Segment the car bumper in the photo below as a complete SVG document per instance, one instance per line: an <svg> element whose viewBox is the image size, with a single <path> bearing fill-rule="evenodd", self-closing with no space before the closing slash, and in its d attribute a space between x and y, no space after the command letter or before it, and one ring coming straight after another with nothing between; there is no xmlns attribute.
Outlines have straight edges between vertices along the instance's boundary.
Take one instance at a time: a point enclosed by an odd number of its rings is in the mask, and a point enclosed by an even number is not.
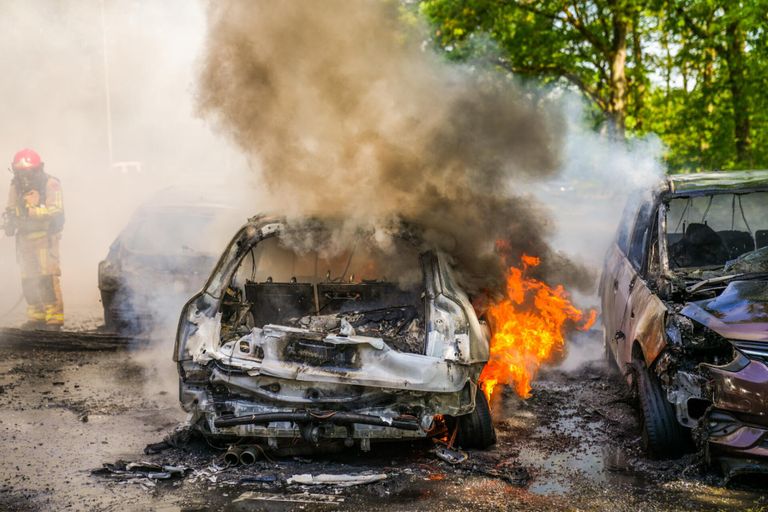
<svg viewBox="0 0 768 512"><path fill-rule="evenodd" d="M189 372L190 363L184 363L180 392L181 406L192 414L193 422L199 425L203 434L219 437L276 438L302 438L316 443L318 439L406 439L422 438L428 435L435 416L439 414L457 415L469 413L474 409L474 384L468 381L459 391L445 393L417 392L401 389L384 389L379 387L355 386L339 383L304 382L300 381L230 374L227 381L222 379L226 376L217 369L210 372ZM226 381L227 391L222 387Z"/></svg>
<svg viewBox="0 0 768 512"><path fill-rule="evenodd" d="M710 454L717 456L740 456L752 458L768 458L768 427L757 426L746 424L732 415L718 411L713 411L708 418L710 432L709 436Z"/></svg>
<svg viewBox="0 0 768 512"><path fill-rule="evenodd" d="M708 367L712 385L713 406L707 417L708 435L710 453L716 457L730 457L768 459L768 366L761 361L751 360L747 365L740 369L732 371L725 367Z"/></svg>
<svg viewBox="0 0 768 512"><path fill-rule="evenodd" d="M427 437L434 417L428 414L420 417L398 414L396 408L382 407L351 411L331 410L282 408L253 403L230 403L236 415L219 415L211 412L205 416L205 433L218 437L258 438L265 439L302 439L315 444L321 440L369 439L378 440L416 439Z"/></svg>

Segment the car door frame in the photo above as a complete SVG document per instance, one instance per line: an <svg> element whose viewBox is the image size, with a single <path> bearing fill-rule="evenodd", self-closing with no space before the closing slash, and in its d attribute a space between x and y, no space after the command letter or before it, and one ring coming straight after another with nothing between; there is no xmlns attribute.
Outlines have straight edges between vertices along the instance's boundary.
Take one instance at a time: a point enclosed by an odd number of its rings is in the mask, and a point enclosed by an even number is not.
<svg viewBox="0 0 768 512"><path fill-rule="evenodd" d="M665 272L664 259L666 245L663 240L664 215L665 209L660 198L656 197L651 203L651 209L646 219L645 236L639 247L635 247L637 230L633 229L633 238L630 242L630 255L627 262L635 271L630 283L626 310L622 320L621 329L624 336L619 348L619 357L623 363L630 364L639 358L649 368L666 346L665 325L668 308L658 295L658 279ZM657 243L658 273L650 274L650 265L653 255L652 246ZM633 261L632 255L633 249L638 250L637 259ZM650 279L655 276L655 280L652 284Z"/></svg>
<svg viewBox="0 0 768 512"><path fill-rule="evenodd" d="M620 323L619 314L623 309L622 301L618 300L616 296L619 289L619 274L625 266L623 260L627 259L629 244L639 210L643 203L630 200L625 207L622 213L620 223L613 241L606 254L598 290L601 300L601 313L607 356L616 358L616 345L617 337L620 333Z"/></svg>
<svg viewBox="0 0 768 512"><path fill-rule="evenodd" d="M625 252L615 241L607 257L600 291L603 304L604 327L610 352L627 379L631 381L630 366L634 359L641 359L649 366L664 347L665 341L663 330L667 308L648 284L649 254L654 239L659 246L659 258L665 245L660 242L662 222L659 216L663 211L662 202L657 194L638 202L633 215L624 222L632 224ZM661 258L659 264L664 269L664 262Z"/></svg>

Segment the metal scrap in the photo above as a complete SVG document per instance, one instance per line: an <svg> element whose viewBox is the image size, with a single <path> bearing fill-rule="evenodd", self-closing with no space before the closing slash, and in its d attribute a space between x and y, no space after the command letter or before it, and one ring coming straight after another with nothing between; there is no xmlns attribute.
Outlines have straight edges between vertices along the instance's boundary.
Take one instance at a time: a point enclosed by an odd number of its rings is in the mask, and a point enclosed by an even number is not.
<svg viewBox="0 0 768 512"><path fill-rule="evenodd" d="M105 463L101 468L90 471L92 475L106 477L121 480L145 479L156 480L163 480L182 476L190 469L184 466L165 465L142 461L136 462L128 462L120 460L115 463Z"/></svg>
<svg viewBox="0 0 768 512"><path fill-rule="evenodd" d="M442 460L451 464L459 464L464 462L468 460L468 455L465 451L458 449L454 449L444 446L436 446L433 451L438 458Z"/></svg>
<svg viewBox="0 0 768 512"><path fill-rule="evenodd" d="M291 503L316 504L338 504L344 502L344 497L333 495L307 493L288 495L281 495L250 491L243 493L232 502L237 503L251 501L261 501Z"/></svg>
<svg viewBox="0 0 768 512"><path fill-rule="evenodd" d="M173 447L179 447L188 444L192 436L193 432L189 424L185 423L173 429L161 442L148 444L144 449L144 454L149 455L156 454Z"/></svg>
<svg viewBox="0 0 768 512"><path fill-rule="evenodd" d="M305 474L294 475L287 479L287 484L312 485L332 485L342 487L347 487L357 485L369 484L387 479L387 474L321 474L317 475Z"/></svg>

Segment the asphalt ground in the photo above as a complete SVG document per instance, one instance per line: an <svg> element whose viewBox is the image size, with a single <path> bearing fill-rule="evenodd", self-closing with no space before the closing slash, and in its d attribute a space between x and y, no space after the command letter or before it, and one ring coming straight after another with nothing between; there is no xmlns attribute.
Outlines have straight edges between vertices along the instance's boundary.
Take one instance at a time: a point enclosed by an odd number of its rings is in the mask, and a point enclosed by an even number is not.
<svg viewBox="0 0 768 512"><path fill-rule="evenodd" d="M197 438L152 455L143 454L146 445L164 440L185 418L176 401L176 373L170 358L171 347L158 344L128 350L88 351L36 348L39 344L0 346L0 510L158 510L163 511L232 510L473 510L768 510L767 483L757 480L726 482L695 453L675 461L649 461L641 451L636 404L621 382L608 374L602 362L588 356L600 352L589 340L574 348L580 360L544 370L535 381L531 398L524 401L507 391L492 405L499 442L490 450L468 452L468 461L453 465L436 458L432 443L374 445L368 454L351 449L336 453L263 458L251 466L223 467L221 450ZM163 480L97 476L90 471L120 460L131 462L143 461L186 467L185 475ZM309 486L288 482L297 474L384 474L385 480L346 488L333 485Z"/></svg>

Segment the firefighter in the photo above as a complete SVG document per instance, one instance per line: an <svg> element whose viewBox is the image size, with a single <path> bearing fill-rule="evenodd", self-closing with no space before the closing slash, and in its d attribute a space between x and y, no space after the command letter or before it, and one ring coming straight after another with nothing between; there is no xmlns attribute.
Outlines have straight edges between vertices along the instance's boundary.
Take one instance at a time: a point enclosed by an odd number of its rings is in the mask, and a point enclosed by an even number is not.
<svg viewBox="0 0 768 512"><path fill-rule="evenodd" d="M27 303L27 321L23 327L37 329L60 330L64 320L63 305L60 283L59 243L64 222L62 190L60 181L44 172L44 165L38 153L30 149L22 149L14 155L12 163L13 178L5 214L5 231L8 236L16 236L17 260L20 266L23 293Z"/></svg>

